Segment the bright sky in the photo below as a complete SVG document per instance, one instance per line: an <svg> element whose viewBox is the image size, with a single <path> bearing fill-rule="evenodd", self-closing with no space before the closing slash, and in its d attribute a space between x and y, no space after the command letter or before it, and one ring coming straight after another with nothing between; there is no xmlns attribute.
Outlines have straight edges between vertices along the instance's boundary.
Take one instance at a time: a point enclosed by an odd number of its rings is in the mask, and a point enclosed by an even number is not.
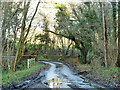
<svg viewBox="0 0 120 90"><path fill-rule="evenodd" d="M78 4L78 2L81 0L39 0L41 1L40 5L39 6L39 12L47 16L50 22L52 23L56 22L54 21L55 15L55 13L57 12L57 8L56 10L53 5L55 1L56 2L61 4L62 3L66 5L66 7L69 3ZM34 0L31 4L31 8L34 8L36 7L37 3L37 1L40 1L38 0ZM33 12L32 9L29 11L32 12ZM32 13L30 13L30 14L31 14ZM37 16L37 15L36 14L36 16Z"/></svg>
<svg viewBox="0 0 120 90"><path fill-rule="evenodd" d="M78 1L80 0L75 0L73 1L77 1L75 2L74 2L71 0L41 0L41 3L40 3L38 12L36 16L37 17L39 17L35 20L34 20L33 24L35 25L37 23L38 19L40 20L39 23L43 23L42 19L43 19L39 14L39 12L45 15L46 17L47 15L47 19L50 21L51 25L54 23L55 23L54 17L55 19L55 13L57 12L57 8L56 10L53 5L54 5L54 2L60 3L61 4L62 3L66 5L69 5L67 4L72 2L73 3L77 3L77 2ZM32 10L35 10L37 3L39 0L36 0L32 2L30 6L30 8L34 8L33 9L30 9L30 11L29 15L31 15L31 13L35 12ZM36 28L36 32L38 35L38 32L42 32L41 28L39 27ZM54 30L54 27L52 26L48 27L51 29L49 30Z"/></svg>

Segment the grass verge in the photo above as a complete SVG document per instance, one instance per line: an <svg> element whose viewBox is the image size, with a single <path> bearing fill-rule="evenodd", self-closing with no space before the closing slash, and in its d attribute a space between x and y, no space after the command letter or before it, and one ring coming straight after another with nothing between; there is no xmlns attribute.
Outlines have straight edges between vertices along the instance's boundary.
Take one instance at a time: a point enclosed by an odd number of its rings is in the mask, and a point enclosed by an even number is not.
<svg viewBox="0 0 120 90"><path fill-rule="evenodd" d="M86 71L89 73L84 75L84 76L93 80L99 83L101 83L101 82L106 85L111 85L116 87L120 87L120 81L119 83L120 79L120 71L119 73L120 68L116 67L111 67L107 68L99 65L98 64L96 69L96 66L92 66L91 64L81 64L77 62L77 57L76 59L74 58L69 58L64 61L72 64L74 64L75 67L77 71L81 72Z"/></svg>
<svg viewBox="0 0 120 90"><path fill-rule="evenodd" d="M37 62L36 61L35 66L34 64L31 68L19 71L6 73L3 72L2 75L2 85L8 84L14 81L18 82L21 78L30 74L31 74L37 70L45 66L43 65L45 64L41 64Z"/></svg>

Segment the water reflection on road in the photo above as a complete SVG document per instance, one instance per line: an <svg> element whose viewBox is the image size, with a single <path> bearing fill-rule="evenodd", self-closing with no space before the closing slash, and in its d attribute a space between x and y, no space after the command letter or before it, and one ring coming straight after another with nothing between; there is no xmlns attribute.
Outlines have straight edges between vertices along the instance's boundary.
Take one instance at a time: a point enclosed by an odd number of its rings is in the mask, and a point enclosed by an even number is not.
<svg viewBox="0 0 120 90"><path fill-rule="evenodd" d="M59 62L55 62L41 61L42 62L50 65L50 68L46 71L44 71L44 76L46 76L42 78L42 83L47 86L51 88L71 88L69 89L76 88L97 88L95 89L99 88L103 88L104 87L91 82L88 82L87 80L80 76L76 75L75 74L68 66L64 64Z"/></svg>

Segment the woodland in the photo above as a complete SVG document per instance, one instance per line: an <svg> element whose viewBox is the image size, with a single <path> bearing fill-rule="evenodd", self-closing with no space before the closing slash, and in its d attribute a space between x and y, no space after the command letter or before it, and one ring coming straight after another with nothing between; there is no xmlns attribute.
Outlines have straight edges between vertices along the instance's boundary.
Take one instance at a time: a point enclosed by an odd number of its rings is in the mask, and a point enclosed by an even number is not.
<svg viewBox="0 0 120 90"><path fill-rule="evenodd" d="M0 60L1 58L0 64L2 73L16 72L20 70L23 70L27 68L26 64L26 60L32 56L36 55L37 60L54 60L58 61L67 62L77 63L80 68L83 65L89 65L93 70L98 69L102 67L105 69L113 68L117 69L119 73L120 65L120 2L81 2L77 4L73 3L69 3L65 4L56 2L52 3L45 1L41 0L34 3L32 1L18 2L0 2L0 20L1 26L0 35ZM120 76L115 74L115 78ZM118 80L119 82L119 77Z"/></svg>

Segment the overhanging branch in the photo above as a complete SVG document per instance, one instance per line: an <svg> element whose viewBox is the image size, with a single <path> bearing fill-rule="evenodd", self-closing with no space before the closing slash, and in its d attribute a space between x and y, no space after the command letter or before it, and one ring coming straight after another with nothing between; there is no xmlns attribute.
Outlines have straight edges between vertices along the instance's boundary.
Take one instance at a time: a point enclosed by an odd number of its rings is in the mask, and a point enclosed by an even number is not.
<svg viewBox="0 0 120 90"><path fill-rule="evenodd" d="M75 39L75 38L72 34L72 38L71 36L67 36L62 34L59 34L53 31L47 30L44 31L48 32L53 33L53 34L64 37L75 42L76 46L79 50L83 50L82 49L79 45L81 44L82 47L84 47L83 43L80 41ZM73 39L73 37L74 37L74 38Z"/></svg>

